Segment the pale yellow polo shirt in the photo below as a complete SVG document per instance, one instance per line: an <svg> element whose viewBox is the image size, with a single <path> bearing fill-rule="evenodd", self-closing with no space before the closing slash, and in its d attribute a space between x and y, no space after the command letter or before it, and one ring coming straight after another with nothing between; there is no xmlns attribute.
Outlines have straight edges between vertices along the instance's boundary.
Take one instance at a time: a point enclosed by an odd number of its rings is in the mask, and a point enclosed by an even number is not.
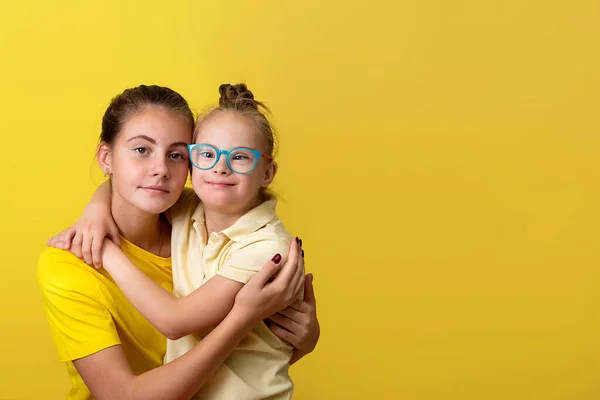
<svg viewBox="0 0 600 400"><path fill-rule="evenodd" d="M147 372L162 365L165 353L165 337L152 326L130 303L110 276L104 269L96 270L69 252L53 248L48 248L40 255L38 263L37 276L42 295L44 309L60 360L65 363L71 383L71 389L68 395L68 400L88 400L94 398L74 366L73 360L85 357L112 346L121 345L133 372L137 375ZM159 257L138 247L121 237L121 249L137 267L155 282L168 291L172 291L171 259Z"/></svg>
<svg viewBox="0 0 600 400"><path fill-rule="evenodd" d="M282 265L289 252L289 244L293 238L276 215L276 200L269 200L245 214L230 227L218 233L212 233L208 238L205 226L203 205L192 190L185 190L178 202L170 211L172 222L172 262L174 294L179 297L185 297L217 274L245 284L269 259L279 252L283 257ZM294 348L273 334L262 322L241 342L224 363L198 393L195 398L215 400L291 399L293 384L288 374L289 362ZM188 352L201 338L195 335L189 335L175 341L167 340L166 363Z"/></svg>

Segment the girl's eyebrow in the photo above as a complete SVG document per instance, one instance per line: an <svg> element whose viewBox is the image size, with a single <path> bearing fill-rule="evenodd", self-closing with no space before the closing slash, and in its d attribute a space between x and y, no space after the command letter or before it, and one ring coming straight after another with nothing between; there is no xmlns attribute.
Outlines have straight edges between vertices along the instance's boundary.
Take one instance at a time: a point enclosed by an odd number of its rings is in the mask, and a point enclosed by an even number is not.
<svg viewBox="0 0 600 400"><path fill-rule="evenodd" d="M131 138L125 142L129 142L136 139L143 139L153 144L156 144L156 140L146 135L141 134L143 135L138 135ZM184 142L177 142L170 144L169 147L175 147L180 146L187 147L188 143Z"/></svg>
<svg viewBox="0 0 600 400"><path fill-rule="evenodd" d="M127 140L126 142L129 142L135 139L143 139L148 141L153 144L156 144L156 141L152 138L145 135L137 135Z"/></svg>

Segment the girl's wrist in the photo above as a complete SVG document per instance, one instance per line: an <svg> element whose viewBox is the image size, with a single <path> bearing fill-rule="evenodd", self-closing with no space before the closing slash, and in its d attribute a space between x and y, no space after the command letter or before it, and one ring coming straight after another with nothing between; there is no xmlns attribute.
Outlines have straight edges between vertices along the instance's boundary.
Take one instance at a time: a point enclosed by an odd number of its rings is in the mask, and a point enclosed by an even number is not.
<svg viewBox="0 0 600 400"><path fill-rule="evenodd" d="M241 330L247 330L248 332L261 321L261 318L254 315L247 310L240 306L235 303L226 318L230 320L232 324L237 325L235 326Z"/></svg>

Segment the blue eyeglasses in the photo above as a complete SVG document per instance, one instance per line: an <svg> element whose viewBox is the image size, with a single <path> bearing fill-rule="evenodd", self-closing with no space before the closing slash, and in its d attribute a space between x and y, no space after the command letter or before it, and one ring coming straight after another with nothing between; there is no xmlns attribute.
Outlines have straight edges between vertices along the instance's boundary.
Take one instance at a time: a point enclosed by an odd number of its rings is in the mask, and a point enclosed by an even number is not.
<svg viewBox="0 0 600 400"><path fill-rule="evenodd" d="M253 149L241 147L228 150L218 150L215 146L208 144L189 144L188 149L191 163L196 168L203 170L208 170L213 168L218 162L222 154L226 157L226 164L232 172L239 174L248 174L255 168L261 156L271 161L272 157Z"/></svg>

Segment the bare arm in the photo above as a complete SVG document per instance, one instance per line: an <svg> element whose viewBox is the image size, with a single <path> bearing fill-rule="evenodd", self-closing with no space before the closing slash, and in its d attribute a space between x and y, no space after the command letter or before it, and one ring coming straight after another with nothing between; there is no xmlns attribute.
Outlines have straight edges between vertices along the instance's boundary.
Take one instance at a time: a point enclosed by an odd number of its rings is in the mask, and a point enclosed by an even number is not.
<svg viewBox="0 0 600 400"><path fill-rule="evenodd" d="M239 342L250 330L253 322L238 313L231 312L216 329L188 353L172 362L138 376L134 375L129 365L121 346L113 346L81 359L75 360L74 365L93 394L98 400L109 399L188 399L201 388L211 375L222 363Z"/></svg>
<svg viewBox="0 0 600 400"><path fill-rule="evenodd" d="M187 296L179 299L164 289L139 270L117 246L107 241L104 246L103 257L103 266L111 275L120 288L136 309L164 335L169 338L174 340L191 333L202 332L208 332L223 320L227 313L232 309L236 295L243 286L243 284L221 276L216 276Z"/></svg>
<svg viewBox="0 0 600 400"><path fill-rule="evenodd" d="M240 341L261 319L292 303L301 290L304 271L298 261L300 248L293 243L291 251L295 254L290 257L275 279L269 279L278 271L278 265L273 262L267 263L260 272L245 285L236 297L233 308L218 326L188 353L172 362L136 377L128 365L120 345L111 347L73 362L75 366L94 396L100 400L111 399L187 399L197 392Z"/></svg>

